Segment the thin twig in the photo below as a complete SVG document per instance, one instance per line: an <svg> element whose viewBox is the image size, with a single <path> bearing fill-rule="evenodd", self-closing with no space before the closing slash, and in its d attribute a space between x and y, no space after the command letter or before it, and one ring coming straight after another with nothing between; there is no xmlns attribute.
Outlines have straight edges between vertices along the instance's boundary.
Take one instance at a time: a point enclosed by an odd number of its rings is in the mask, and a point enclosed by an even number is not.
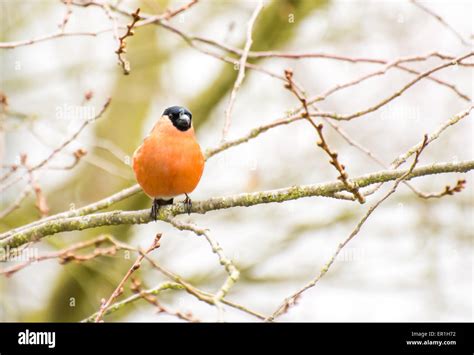
<svg viewBox="0 0 474 355"><path fill-rule="evenodd" d="M373 212L390 196L395 192L399 184L413 172L418 161L420 155L428 143L428 136L425 134L421 147L417 151L413 162L409 169L397 178L391 190L369 208L366 213L346 239L341 243L338 246L336 250L317 276L302 288L284 300L274 313L269 318L268 316L267 321L272 321L288 311L296 302L301 295L307 290L313 287L322 279L336 259L341 251L359 232L362 226L368 219Z"/></svg>
<svg viewBox="0 0 474 355"><path fill-rule="evenodd" d="M441 134L448 128L456 124L464 118L469 116L470 112L474 109L474 105L471 105L466 109L456 114L452 117L446 121L441 124L435 131L428 136L428 144L437 139L438 139ZM404 163L407 159L418 151L422 145L423 142L420 142L412 147L406 152L398 157L390 163L390 168L394 169L397 168Z"/></svg>
<svg viewBox="0 0 474 355"><path fill-rule="evenodd" d="M27 161L28 156L25 154L21 154L21 159L20 157L21 165L25 167L25 168L28 173L29 179L29 184L34 192L36 199L35 205L39 213L41 218L46 217L49 213L49 208L44 194L41 187L38 182L33 171L31 169Z"/></svg>
<svg viewBox="0 0 474 355"><path fill-rule="evenodd" d="M223 298L227 295L231 288L237 281L239 277L240 273L232 262L225 254L222 248L219 244L210 234L208 230L204 229L198 227L188 223L183 223L173 218L168 220L172 225L181 230L187 230L192 232L199 236L204 236L207 241L211 247L213 253L214 253L218 256L220 264L224 267L228 275L225 281L216 294L215 299L215 303L221 302Z"/></svg>
<svg viewBox="0 0 474 355"><path fill-rule="evenodd" d="M359 191L358 187L350 182L348 175L343 164L341 164L338 158L338 154L330 149L323 134L323 123L315 124L311 118L306 97L305 95L296 88L293 81L293 72L289 69L285 69L285 75L288 82L285 87L295 95L301 103L304 109L303 116L313 127L316 131L320 140L317 144L330 158L330 164L334 166L339 173L338 179L342 181L347 188L362 205L365 201L365 199Z"/></svg>
<svg viewBox="0 0 474 355"><path fill-rule="evenodd" d="M0 49L13 49L19 47L26 46L50 40L59 38L72 37L96 37L102 34L110 32L114 29L109 28L93 32L82 31L78 32L63 32L60 30L56 32L46 35L26 40L15 41L9 42L0 42Z"/></svg>
<svg viewBox="0 0 474 355"><path fill-rule="evenodd" d="M119 37L119 46L115 53L117 54L119 62L122 68L125 75L128 75L130 72L130 62L126 59L124 55L126 52L126 39L134 35L134 31L133 29L136 24L141 18L139 14L140 12L140 8L136 8L138 9L132 14L132 22L127 25L127 30L123 36Z"/></svg>
<svg viewBox="0 0 474 355"><path fill-rule="evenodd" d="M138 300L143 299L143 297L139 294L134 294L127 298L122 301L117 302L110 305L105 312L104 315L105 316L113 313L128 306ZM180 290L184 287L178 283L170 282L166 281L161 283L157 286L151 289L145 290L143 292L150 295L156 295L166 290ZM96 312L80 322L94 322L99 312Z"/></svg>
<svg viewBox="0 0 474 355"><path fill-rule="evenodd" d="M375 104L367 108L354 113L341 115L336 113L326 112L318 112L312 115L318 117L324 117L331 118L337 120L344 120L346 121L361 117L367 114L375 111L384 106L395 99L400 96L411 87L422 79L432 74L433 73L448 67L459 64L463 60L468 58L474 55L474 52L469 52L469 53L462 55L451 61L444 63L426 71L420 74L413 79L393 94L387 97Z"/></svg>
<svg viewBox="0 0 474 355"><path fill-rule="evenodd" d="M46 168L53 170L70 170L77 166L81 160L87 153L86 149L80 148L73 152L74 161L68 165L60 166L49 166Z"/></svg>
<svg viewBox="0 0 474 355"><path fill-rule="evenodd" d="M161 234L157 234L149 248L147 249L138 256L136 260L119 283L116 288L112 294L108 299L103 301L95 319L96 323L102 321L103 316L107 309L114 301L117 297L123 293L123 287L125 283L135 271L139 269L143 260L147 254L151 253L155 249L159 248L160 242Z"/></svg>
<svg viewBox="0 0 474 355"><path fill-rule="evenodd" d="M62 1L66 6L66 12L61 22L58 26L61 32L64 33L66 25L67 25L72 14L72 8L71 4L72 0L62 0Z"/></svg>
<svg viewBox="0 0 474 355"><path fill-rule="evenodd" d="M93 239L71 245L64 249L32 257L25 261L5 269L0 270L0 274L10 277L15 273L33 264L43 261L53 259L59 259L59 263L64 264L72 261L81 262L90 260L100 256L114 256L118 250L136 250L123 243L118 241L110 235L102 235ZM81 250L94 246L94 251L89 254L81 255L75 254L80 250ZM99 246L106 242L110 243L112 246L108 248L99 248Z"/></svg>
<svg viewBox="0 0 474 355"><path fill-rule="evenodd" d="M94 118L85 120L78 130L73 134L59 146L52 151L47 157L37 164L31 167L27 170L26 175L41 168L47 164L60 152L75 140L79 135L88 125L101 117L104 113L108 107L111 101L111 98L108 98L106 102L100 111ZM3 191L14 184L22 180L25 175L24 173L23 175L14 180L7 184L0 186L0 192Z"/></svg>
<svg viewBox="0 0 474 355"><path fill-rule="evenodd" d="M336 123L329 119L323 118L327 124L328 124L339 134L340 134L347 143L363 153L376 163L383 168L387 169L389 168L378 156L373 153L367 148L358 142L353 139ZM433 193L427 194L420 191L407 181L402 182L411 189L418 197L427 199L430 198L439 198L448 195L452 195L456 192L460 192L464 187L465 180L458 180L456 186L452 187L451 188L448 184L443 191L439 193ZM364 197L368 195L364 193Z"/></svg>
<svg viewBox="0 0 474 355"><path fill-rule="evenodd" d="M223 130L222 135L222 141L225 141L227 135L231 124L231 117L233 109L237 94L242 84L245 77L245 71L248 54L253 43L252 39L252 35L253 27L257 18L259 14L263 8L263 1L259 0L258 4L252 14L247 26L247 31L246 40L243 51L241 57L239 61L238 70L238 74L232 90L230 96L228 104L225 110L225 121Z"/></svg>
<svg viewBox="0 0 474 355"><path fill-rule="evenodd" d="M132 286L131 288L133 292L137 294L147 302L151 304L156 307L157 313L161 314L165 314L176 317L182 320L189 322L198 322L200 321L191 314L193 313L188 312L184 313L180 311L176 311L164 306L158 299L155 295L151 294L142 288L141 283L137 278L132 277Z"/></svg>
<svg viewBox="0 0 474 355"><path fill-rule="evenodd" d="M11 205L0 212L0 220L4 218L14 211L19 208L24 200L31 194L32 190L31 186L27 185L23 190L19 196L17 198Z"/></svg>
<svg viewBox="0 0 474 355"><path fill-rule="evenodd" d="M162 15L164 20L169 20L179 14L186 11L198 2L198 0L191 0L191 1L174 10L169 10L169 9Z"/></svg>
<svg viewBox="0 0 474 355"><path fill-rule="evenodd" d="M459 121L468 116L474 107L472 104L471 106L453 116L446 121L439 125L435 131L428 135L428 144L435 140L439 138L442 133L448 128L458 123ZM407 162L405 161L419 150L423 142L422 141L412 146L408 151L407 151L399 156L390 163L389 169L396 169L404 163ZM366 196L370 195L376 192L383 184L378 184L365 191L364 194ZM423 193L413 190L422 197Z"/></svg>
<svg viewBox="0 0 474 355"><path fill-rule="evenodd" d="M179 276L168 270L159 264L148 256L145 256L145 258L153 267L173 281L179 284L183 287L186 292L200 300L212 306L218 306L219 301L217 305L216 302L215 295L198 289L185 280ZM262 320L266 319L266 316L247 307L226 299L224 298L219 302L228 306L239 310Z"/></svg>
<svg viewBox="0 0 474 355"><path fill-rule="evenodd" d="M471 46L472 44L465 40L463 36L452 26L445 21L442 17L427 7L421 4L417 1L415 0L411 0L412 3L417 7L434 18L439 22L458 38L463 45L467 46Z"/></svg>
<svg viewBox="0 0 474 355"><path fill-rule="evenodd" d="M466 181L465 179L459 179L453 187L449 185L446 185L444 189L440 192L436 193L426 193L418 192L418 196L425 199L437 198L441 198L445 196L451 196L462 191L465 187Z"/></svg>
<svg viewBox="0 0 474 355"><path fill-rule="evenodd" d="M298 114L294 115L291 115L288 117L278 119L268 124L264 125L254 128L247 134L239 138L232 140L222 142L216 147L205 150L205 156L206 160L221 152L230 148L247 142L255 138L261 134L273 128L280 126L289 124L304 118L302 114Z"/></svg>

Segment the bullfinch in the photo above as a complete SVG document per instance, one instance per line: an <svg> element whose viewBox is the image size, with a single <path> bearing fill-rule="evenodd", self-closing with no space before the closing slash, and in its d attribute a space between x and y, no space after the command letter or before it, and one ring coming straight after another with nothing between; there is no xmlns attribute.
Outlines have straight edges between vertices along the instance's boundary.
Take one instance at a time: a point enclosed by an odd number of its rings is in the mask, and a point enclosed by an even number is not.
<svg viewBox="0 0 474 355"><path fill-rule="evenodd" d="M188 195L195 189L201 178L204 167L204 158L200 146L197 142L192 124L192 113L184 107L178 106L171 106L165 110L149 134L135 152L133 156L133 170L138 183L146 194L153 199L151 211L151 218L156 221L158 209L162 206L173 203L173 198L183 193L186 197L184 201L186 210L189 215L191 208L191 200Z"/></svg>

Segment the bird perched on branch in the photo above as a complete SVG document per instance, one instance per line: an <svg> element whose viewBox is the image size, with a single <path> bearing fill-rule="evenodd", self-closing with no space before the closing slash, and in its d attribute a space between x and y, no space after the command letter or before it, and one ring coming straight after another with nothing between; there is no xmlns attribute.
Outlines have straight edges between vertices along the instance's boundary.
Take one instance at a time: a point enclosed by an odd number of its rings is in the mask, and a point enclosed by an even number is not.
<svg viewBox="0 0 474 355"><path fill-rule="evenodd" d="M142 144L135 152L133 156L133 168L137 182L141 186L145 193L153 199L151 211L151 218L156 220L158 211L161 206L173 203L173 198L183 193L186 197L184 201L186 210L189 215L192 205L188 194L195 189L201 178L204 167L204 158L200 147L196 139L192 123L192 113L182 106L173 106L166 109Z"/></svg>

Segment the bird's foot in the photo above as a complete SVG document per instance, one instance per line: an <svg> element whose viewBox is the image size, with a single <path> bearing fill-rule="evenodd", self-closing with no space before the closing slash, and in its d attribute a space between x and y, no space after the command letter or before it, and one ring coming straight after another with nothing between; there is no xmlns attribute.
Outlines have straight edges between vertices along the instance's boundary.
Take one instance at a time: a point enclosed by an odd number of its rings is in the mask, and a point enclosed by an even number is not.
<svg viewBox="0 0 474 355"><path fill-rule="evenodd" d="M192 206L192 202L190 198L186 193L185 195L186 197L184 201L183 202L185 210L188 215L190 215Z"/></svg>
<svg viewBox="0 0 474 355"><path fill-rule="evenodd" d="M169 204L173 204L173 198L169 199L170 200L159 199L155 198L153 201L152 208L151 206L150 218L155 221L157 220L158 213L160 206L169 205Z"/></svg>

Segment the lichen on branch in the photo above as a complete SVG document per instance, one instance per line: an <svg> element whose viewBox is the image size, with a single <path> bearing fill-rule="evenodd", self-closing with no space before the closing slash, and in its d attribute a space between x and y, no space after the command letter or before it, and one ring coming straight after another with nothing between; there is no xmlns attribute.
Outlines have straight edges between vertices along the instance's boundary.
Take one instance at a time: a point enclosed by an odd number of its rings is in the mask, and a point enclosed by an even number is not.
<svg viewBox="0 0 474 355"><path fill-rule="evenodd" d="M36 241L44 237L62 232L82 230L103 226L133 224L143 224L151 222L149 210L129 211L117 211L98 213L82 216L51 219L42 223L37 222L23 227L19 230L4 233L0 235L0 249L16 248L29 242ZM347 185L340 181L290 187L279 189L250 193L245 193L224 197L216 197L194 202L191 209L191 213L204 214L211 211L236 207L248 207L266 203L281 202L314 196L331 197L340 192L347 191ZM403 180L408 180L418 177L444 173L463 173L474 169L474 160L455 163L437 163L416 168ZM373 184L382 183L395 180L407 173L407 170L385 170L350 179L350 182L360 189ZM159 220L168 220L174 216L186 213L185 207L179 203L160 208L158 216ZM91 206L89 210L94 210Z"/></svg>

